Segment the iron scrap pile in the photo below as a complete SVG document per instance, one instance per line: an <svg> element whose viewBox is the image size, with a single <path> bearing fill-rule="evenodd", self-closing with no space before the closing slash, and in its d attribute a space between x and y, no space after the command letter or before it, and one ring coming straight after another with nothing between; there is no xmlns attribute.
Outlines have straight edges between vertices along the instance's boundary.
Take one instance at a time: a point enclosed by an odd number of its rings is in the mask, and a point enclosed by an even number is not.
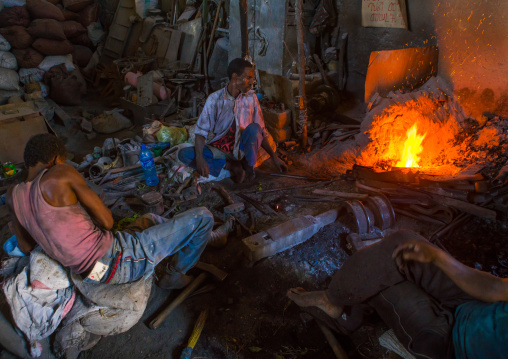
<svg viewBox="0 0 508 359"><path fill-rule="evenodd" d="M492 179L487 178L482 172L483 166L472 165L453 176L443 176L421 173L415 168L396 168L389 171L380 171L369 167L355 166L351 173L356 180L356 187L360 193L381 194L388 197L397 214L410 217L436 225L441 227L430 237L431 241L440 242L448 233L474 216L493 221L499 219L506 219L508 214L508 185L506 178L505 170L500 171L498 175Z"/></svg>

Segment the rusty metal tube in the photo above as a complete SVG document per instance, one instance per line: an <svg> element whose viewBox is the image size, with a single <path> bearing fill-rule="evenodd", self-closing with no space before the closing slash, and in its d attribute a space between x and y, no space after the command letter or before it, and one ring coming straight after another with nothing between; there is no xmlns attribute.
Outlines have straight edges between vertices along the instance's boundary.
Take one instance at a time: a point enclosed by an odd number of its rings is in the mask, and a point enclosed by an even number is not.
<svg viewBox="0 0 508 359"><path fill-rule="evenodd" d="M245 58L249 55L248 32L248 7L247 0L239 0L240 19L241 41L241 45L242 53L241 58Z"/></svg>
<svg viewBox="0 0 508 359"><path fill-rule="evenodd" d="M296 21L297 33L299 76L299 116L298 125L303 149L307 149L307 113L305 89L305 60L304 39L303 10L303 0L297 0L297 4L295 13Z"/></svg>

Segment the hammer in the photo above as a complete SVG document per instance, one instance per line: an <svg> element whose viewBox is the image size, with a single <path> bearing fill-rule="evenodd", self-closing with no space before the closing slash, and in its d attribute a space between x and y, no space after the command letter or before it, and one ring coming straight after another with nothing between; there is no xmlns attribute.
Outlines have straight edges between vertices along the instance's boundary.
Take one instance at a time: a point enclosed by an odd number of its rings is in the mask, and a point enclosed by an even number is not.
<svg viewBox="0 0 508 359"><path fill-rule="evenodd" d="M207 273L202 273L192 281L180 294L149 323L149 327L152 329L157 329L176 307L177 307L186 299L205 281L208 276ZM196 263L196 267L202 270L211 274L221 281L223 281L227 277L228 273L225 272L214 266L214 265L201 262Z"/></svg>
<svg viewBox="0 0 508 359"><path fill-rule="evenodd" d="M218 186L214 188L223 198L226 202L227 204L224 208L224 213L227 214L237 213L245 209L245 205L243 202L235 203L231 197L227 192L222 186Z"/></svg>

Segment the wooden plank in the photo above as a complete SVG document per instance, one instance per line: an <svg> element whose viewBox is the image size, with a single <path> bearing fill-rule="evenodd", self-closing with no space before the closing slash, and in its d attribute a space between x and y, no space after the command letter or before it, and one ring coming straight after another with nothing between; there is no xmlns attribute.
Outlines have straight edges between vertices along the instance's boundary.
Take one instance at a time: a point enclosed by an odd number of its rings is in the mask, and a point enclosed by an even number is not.
<svg viewBox="0 0 508 359"><path fill-rule="evenodd" d="M175 62L178 61L179 50L182 37L182 32L175 30L171 31L171 35L168 47L164 59L164 64L170 64Z"/></svg>

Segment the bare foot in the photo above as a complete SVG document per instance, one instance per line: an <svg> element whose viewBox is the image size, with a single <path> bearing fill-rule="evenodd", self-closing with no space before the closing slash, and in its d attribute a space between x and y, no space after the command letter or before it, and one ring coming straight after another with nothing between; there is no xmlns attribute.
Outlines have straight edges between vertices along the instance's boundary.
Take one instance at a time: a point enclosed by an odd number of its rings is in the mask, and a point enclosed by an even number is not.
<svg viewBox="0 0 508 359"><path fill-rule="evenodd" d="M309 292L304 289L300 287L292 288L287 292L287 296L299 306L304 307L314 306L322 310L331 317L335 319L339 318L343 311L343 307L337 306L331 303L328 298L325 291L315 291Z"/></svg>
<svg viewBox="0 0 508 359"><path fill-rule="evenodd" d="M300 287L292 288L287 292L287 296L300 307L317 306L320 304L319 295L315 295L320 292L308 292L304 289Z"/></svg>

